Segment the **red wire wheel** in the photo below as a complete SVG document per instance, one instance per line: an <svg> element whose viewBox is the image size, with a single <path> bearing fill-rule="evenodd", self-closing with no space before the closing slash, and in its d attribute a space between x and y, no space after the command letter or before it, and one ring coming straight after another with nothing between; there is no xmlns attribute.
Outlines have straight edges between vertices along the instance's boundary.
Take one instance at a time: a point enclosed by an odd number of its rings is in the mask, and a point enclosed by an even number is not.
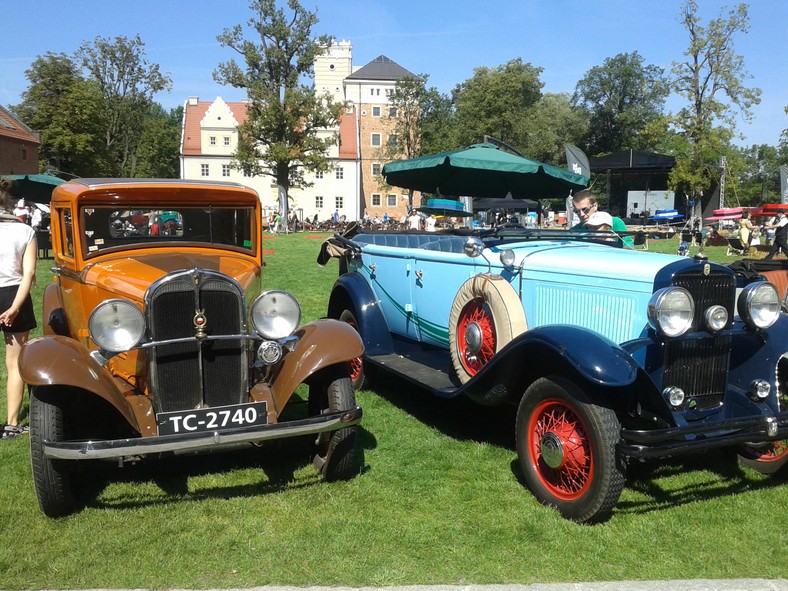
<svg viewBox="0 0 788 591"><path fill-rule="evenodd" d="M457 339L456 346L458 351L460 362L469 375L475 375L495 355L497 341L493 316L488 305L482 298L477 298L468 303L461 312L457 329Z"/></svg>
<svg viewBox="0 0 788 591"><path fill-rule="evenodd" d="M576 500L586 493L594 476L594 465L591 447L583 421L571 406L562 401L548 398L540 403L531 416L528 427L530 460L536 468L536 474L545 488L549 490L558 498L565 500Z"/></svg>
<svg viewBox="0 0 788 591"><path fill-rule="evenodd" d="M349 361L348 363L351 381L355 390L361 389L367 385L367 378L364 369L363 357L360 356ZM341 312L339 320L347 323L360 333L358 322L352 311L346 309Z"/></svg>
<svg viewBox="0 0 788 591"><path fill-rule="evenodd" d="M507 344L514 338L528 329L520 298L508 281L499 275L481 274L470 278L463 283L454 298L450 312L448 330L448 342L454 370L462 384L468 381L476 374Z"/></svg>
<svg viewBox="0 0 788 591"><path fill-rule="evenodd" d="M537 379L526 390L519 404L516 421L516 435L518 460L526 485L540 503L557 508L563 517L582 523L600 521L608 517L619 497L625 483L625 463L618 461L617 446L620 436L621 425L616 415L604 398L604 392L580 380L574 381L559 375L552 375Z"/></svg>
<svg viewBox="0 0 788 591"><path fill-rule="evenodd" d="M763 474L774 474L781 470L788 462L788 440L775 441L775 442L765 449L756 449L749 447L743 449L739 456L740 463L757 471Z"/></svg>

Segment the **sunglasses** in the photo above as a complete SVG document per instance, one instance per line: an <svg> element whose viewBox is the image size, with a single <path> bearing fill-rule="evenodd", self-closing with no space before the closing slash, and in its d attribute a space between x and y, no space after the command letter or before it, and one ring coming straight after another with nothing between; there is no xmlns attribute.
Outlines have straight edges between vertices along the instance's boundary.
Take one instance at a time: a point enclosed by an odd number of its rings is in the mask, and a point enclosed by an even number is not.
<svg viewBox="0 0 788 591"><path fill-rule="evenodd" d="M584 215L589 213L596 205L597 204L593 204L579 209L575 208L573 208L574 213L580 215Z"/></svg>

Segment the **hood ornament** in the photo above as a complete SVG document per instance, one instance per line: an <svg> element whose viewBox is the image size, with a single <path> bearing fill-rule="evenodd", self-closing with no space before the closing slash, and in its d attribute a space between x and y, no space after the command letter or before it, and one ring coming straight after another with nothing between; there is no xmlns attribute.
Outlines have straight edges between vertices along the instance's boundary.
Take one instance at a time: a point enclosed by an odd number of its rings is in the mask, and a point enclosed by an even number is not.
<svg viewBox="0 0 788 591"><path fill-rule="evenodd" d="M204 310L197 310L193 318L193 324L195 328L195 337L199 340L205 339L207 337L207 333L205 332L205 328L207 325L207 319L204 314Z"/></svg>

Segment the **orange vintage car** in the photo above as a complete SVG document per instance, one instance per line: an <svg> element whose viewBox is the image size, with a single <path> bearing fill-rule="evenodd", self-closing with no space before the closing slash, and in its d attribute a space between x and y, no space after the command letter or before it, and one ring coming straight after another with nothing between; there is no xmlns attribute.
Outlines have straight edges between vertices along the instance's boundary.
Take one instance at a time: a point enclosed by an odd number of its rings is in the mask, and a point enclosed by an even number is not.
<svg viewBox="0 0 788 591"><path fill-rule="evenodd" d="M363 344L353 327L337 320L318 320L300 326L301 309L294 296L282 290L261 290L262 251L261 208L257 193L239 184L170 180L79 179L56 187L51 205L55 281L46 288L43 301L43 336L27 342L20 356L21 375L30 387L30 428L32 469L37 497L43 513L54 518L80 509L80 480L71 476L78 462L105 460L121 463L172 454L225 450L291 436L312 435L312 462L328 480L351 477L355 468L355 428L363 413L356 403L349 375L349 362L363 354ZM283 413L297 386L308 384L308 412L291 417Z"/></svg>

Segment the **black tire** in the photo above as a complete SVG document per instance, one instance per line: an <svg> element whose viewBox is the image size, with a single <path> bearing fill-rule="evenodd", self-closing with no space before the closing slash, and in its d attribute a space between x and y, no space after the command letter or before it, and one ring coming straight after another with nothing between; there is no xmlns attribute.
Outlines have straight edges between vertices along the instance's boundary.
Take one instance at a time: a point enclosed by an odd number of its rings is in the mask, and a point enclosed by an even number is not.
<svg viewBox="0 0 788 591"><path fill-rule="evenodd" d="M765 475L778 474L788 463L788 440L780 440L764 448L744 447L738 455L739 464L745 466Z"/></svg>
<svg viewBox="0 0 788 591"><path fill-rule="evenodd" d="M328 481L347 480L355 475L357 426L352 426L332 432L319 434L313 443L310 456L313 464L320 474ZM354 389L346 365L339 365L322 370L309 385L308 407L310 416L318 416L326 412L331 412L354 409L356 406Z"/></svg>
<svg viewBox="0 0 788 591"><path fill-rule="evenodd" d="M30 438L32 471L36 495L42 512L49 517L60 517L68 515L76 511L78 506L74 492L71 463L67 461L49 459L44 456L44 441L61 441L65 439L66 427L65 414L63 409L66 399L62 392L42 391L32 388L30 398Z"/></svg>
<svg viewBox="0 0 788 591"><path fill-rule="evenodd" d="M363 355L348 363L351 381L354 389L358 391L365 388L369 388L371 384L371 368L363 363ZM353 311L349 309L344 309L339 316L339 320L350 324L356 331L360 333L359 324Z"/></svg>
<svg viewBox="0 0 788 591"><path fill-rule="evenodd" d="M516 421L516 431L518 459L526 485L538 500L545 505L556 507L563 517L578 522L592 522L604 520L617 502L625 483L625 470L616 453L616 444L619 439L620 423L612 410L594 402L572 381L556 376L538 379L528 388L519 405Z"/></svg>

